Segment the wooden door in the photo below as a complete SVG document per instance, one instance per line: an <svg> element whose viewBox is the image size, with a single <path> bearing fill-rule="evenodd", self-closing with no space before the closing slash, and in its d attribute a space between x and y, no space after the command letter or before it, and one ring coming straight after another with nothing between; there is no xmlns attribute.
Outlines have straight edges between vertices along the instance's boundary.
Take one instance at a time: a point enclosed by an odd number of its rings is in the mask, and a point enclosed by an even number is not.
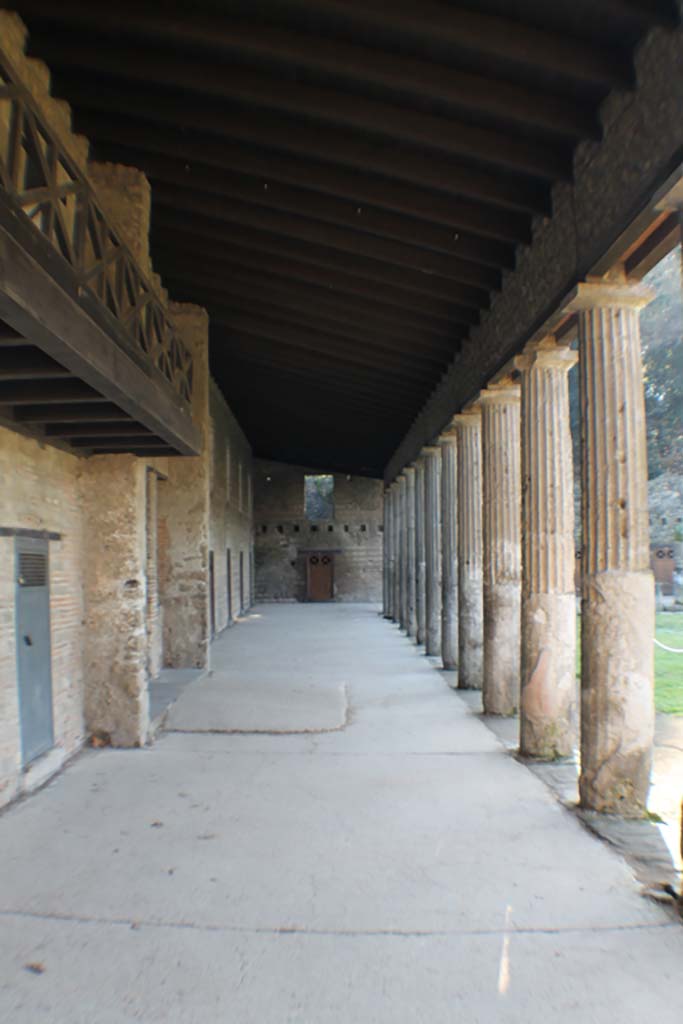
<svg viewBox="0 0 683 1024"><path fill-rule="evenodd" d="M312 553L307 556L307 601L331 601L333 597L334 573L334 560L332 554L322 553Z"/></svg>

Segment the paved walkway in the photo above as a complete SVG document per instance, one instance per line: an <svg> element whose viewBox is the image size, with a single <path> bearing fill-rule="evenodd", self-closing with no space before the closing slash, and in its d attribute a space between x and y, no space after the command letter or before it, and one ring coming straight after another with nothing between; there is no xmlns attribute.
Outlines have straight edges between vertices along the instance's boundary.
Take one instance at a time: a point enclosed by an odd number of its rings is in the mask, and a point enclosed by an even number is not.
<svg viewBox="0 0 683 1024"><path fill-rule="evenodd" d="M425 657L367 605L264 606L215 644L215 677L190 684L172 723L176 729L214 724L215 732L170 731L148 751L88 751L43 791L0 817L0 1019L17 1024L226 1024L509 1024L680 1023L683 1003L683 928L668 911L642 898L624 861L586 831L472 713ZM259 686L273 695L263 706L268 732L252 733ZM255 694L246 712L231 695L247 678ZM318 688L316 711L304 708L300 697ZM217 677L235 716L217 704Z"/></svg>

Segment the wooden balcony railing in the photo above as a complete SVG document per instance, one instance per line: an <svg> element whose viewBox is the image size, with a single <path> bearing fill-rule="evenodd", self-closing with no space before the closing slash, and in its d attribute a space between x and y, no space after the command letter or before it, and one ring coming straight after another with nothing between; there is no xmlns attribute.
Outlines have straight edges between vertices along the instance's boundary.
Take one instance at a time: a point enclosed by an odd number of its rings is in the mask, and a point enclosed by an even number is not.
<svg viewBox="0 0 683 1024"><path fill-rule="evenodd" d="M192 355L176 335L161 299L141 270L134 257L105 216L85 175L81 172L49 125L27 89L20 83L7 58L0 49L0 186L14 207L60 258L49 260L53 276L58 276L64 260L75 276L64 274L81 305L132 355L143 369L156 368L167 380L180 401L190 403L192 391Z"/></svg>

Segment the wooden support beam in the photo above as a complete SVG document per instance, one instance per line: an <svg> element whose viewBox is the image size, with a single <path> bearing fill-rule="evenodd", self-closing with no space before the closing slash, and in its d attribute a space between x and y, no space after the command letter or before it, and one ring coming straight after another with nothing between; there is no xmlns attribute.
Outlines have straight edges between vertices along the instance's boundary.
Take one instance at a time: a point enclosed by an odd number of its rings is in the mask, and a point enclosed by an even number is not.
<svg viewBox="0 0 683 1024"><path fill-rule="evenodd" d="M103 396L82 381L78 380L34 382L24 380L8 383L0 383L0 405L8 405L12 406L23 405L77 402L82 403L100 403L106 401Z"/></svg>
<svg viewBox="0 0 683 1024"><path fill-rule="evenodd" d="M500 286L499 275L487 268L481 268L460 259L387 241L346 229L333 227L324 223L227 200L221 197L196 194L189 189L163 185L154 190L155 209L170 211L180 215L184 211L210 219L216 232L221 221L223 254L234 261L230 250L238 250L237 258L255 260L254 250L233 245L231 227L236 223L282 238L282 258L297 267L302 261L286 250L291 241L293 249L299 243L313 246L326 253L320 261L312 261L318 266L338 269L339 277L353 276L354 263L381 282L395 282L402 288L418 289L439 295L450 294L453 300L479 309L489 301L488 289ZM203 226L186 217L186 231L199 237ZM480 287L460 282L473 279ZM271 241L270 251L277 247Z"/></svg>
<svg viewBox="0 0 683 1024"><path fill-rule="evenodd" d="M4 347L0 348L0 381L28 381L32 380L69 378L73 375L66 369L38 349L30 349L20 346Z"/></svg>
<svg viewBox="0 0 683 1024"><path fill-rule="evenodd" d="M499 290L501 283L500 271L475 263L422 250L416 247L382 240L358 231L349 231L310 221L328 233L324 243L303 241L288 234L248 227L233 223L226 227L227 252L250 253L290 260L294 263L308 263L425 293L457 299L460 293L472 295L477 288L485 297L490 290ZM226 242L208 242L200 235L201 225L195 230L185 222L184 230L166 227L162 218L154 232L153 245L170 254L176 248L182 253L186 247L219 258L226 255ZM340 246L334 233L341 230L346 234Z"/></svg>
<svg viewBox="0 0 683 1024"><path fill-rule="evenodd" d="M125 420L100 423L95 422L75 423L46 423L44 430L45 436L51 438L105 437L110 436L153 436L149 431L145 431L139 424Z"/></svg>
<svg viewBox="0 0 683 1024"><path fill-rule="evenodd" d="M239 334L240 326L245 320L253 325L261 322L275 326L282 325L289 329L302 329L324 336L337 338L340 344L362 344L369 352L374 350L395 355L407 355L412 359L438 368L449 362L458 349L457 338L437 346L417 338L395 338L386 334L352 330L331 321L324 322L316 318L288 315L286 310L281 312L271 307L255 309L253 305L245 303L243 307L226 306L224 310L212 308L211 323Z"/></svg>
<svg viewBox="0 0 683 1024"><path fill-rule="evenodd" d="M312 299L321 294L339 301L360 299L369 302L375 307L379 304L400 319L404 313L423 318L442 330L453 324L473 325L479 321L478 311L474 307L401 290L400 288L367 281L347 275L341 275L309 265L291 267L286 261L259 264L256 260L241 262L227 258L211 271L199 269L189 260L184 265L165 257L157 260L157 268L163 278L182 282L185 291L197 285L199 289L206 285L220 294L221 282L228 276L235 282L244 282L262 289L265 295L271 287L285 287L295 285L312 289Z"/></svg>
<svg viewBox="0 0 683 1024"><path fill-rule="evenodd" d="M139 168L151 179L153 192L159 182L193 189L198 193L209 193L284 213L288 213L351 230L368 238L371 246L377 241L404 243L412 255L408 263L402 259L388 261L413 267L419 250L443 254L461 261L468 275L461 279L481 283L485 279L471 277L478 267L513 269L515 261L513 245L433 223L418 220L378 208L324 195L303 187L294 187L278 182L271 173L265 182L262 177L244 175L202 164L152 155L141 148L131 149L122 131L126 161ZM99 142L98 154L102 159L116 162L121 154L120 146ZM230 231L237 243L254 236L254 232L234 224ZM98 137L110 135L110 121L96 129ZM386 246L375 257L385 259L389 250ZM496 284L489 279L485 282L495 288ZM265 230L261 242L267 242Z"/></svg>
<svg viewBox="0 0 683 1024"><path fill-rule="evenodd" d="M385 140L349 130L318 125L308 127L304 122L274 114L255 114L250 111L233 113L222 105L206 103L200 104L182 98L123 90L100 80L85 87L79 76L61 75L65 93L76 107L85 107L102 115L119 114L171 125L177 130L200 130L214 135L287 152L410 183L419 187L468 198L515 211L546 215L551 213L549 185L527 175L493 172L474 165L469 166L458 158L435 153L426 159L424 151L402 145L399 158Z"/></svg>
<svg viewBox="0 0 683 1024"><path fill-rule="evenodd" d="M104 403L100 405L88 404L50 404L25 405L14 410L14 417L18 422L27 423L48 423L117 422L127 418L125 411L110 403Z"/></svg>
<svg viewBox="0 0 683 1024"><path fill-rule="evenodd" d="M49 0L29 0L21 6L35 12L52 26L66 24L81 30L133 34L142 39L185 47L192 45L213 53L254 57L260 63L272 61L278 66L307 70L353 83L365 83L404 95L411 95L438 101L458 111L465 103L469 112L510 121L572 138L597 137L596 121L584 106L548 92L544 93L507 81L503 90L485 76L463 70L452 63L447 66L432 61L390 52L374 47L361 35L363 45L338 37L333 39L318 35L313 45L310 34L268 25L261 21L257 24L202 13L196 9L191 12L171 11L162 19L141 9L140 5L121 1L109 8L95 7L79 0L60 3L58 8Z"/></svg>
<svg viewBox="0 0 683 1024"><path fill-rule="evenodd" d="M445 117L414 109L407 103L391 103L308 82L300 84L292 79L205 58L193 60L186 50L181 57L126 45L122 40L114 50L101 35L80 40L52 31L31 37L37 50L52 69L85 78L84 70L109 78L180 91L181 95L196 94L195 109L201 111L207 97L230 101L225 113L235 136L264 142L266 137L284 148L301 148L321 156L316 134L321 131L323 144L335 145L338 130L346 134L343 148L377 160L377 151L370 151L355 132L377 136L382 144L408 145L432 150L434 160L461 158L549 181L570 178L571 149L556 142L530 140L516 135L499 125L495 130L474 125L455 116ZM275 112L278 135L269 133ZM238 103L247 109L234 109Z"/></svg>
<svg viewBox="0 0 683 1024"><path fill-rule="evenodd" d="M126 453L141 457L153 458L169 456L176 456L182 454L174 448L169 446L164 448L144 447L119 448L113 447L99 447L90 449L93 454L121 454Z"/></svg>
<svg viewBox="0 0 683 1024"><path fill-rule="evenodd" d="M74 448L93 448L106 447L110 449L117 448L128 450L133 447L144 446L151 449L167 449L168 445L162 440L155 438L151 435L143 433L138 435L112 436L103 439L98 435L71 438L70 442Z"/></svg>
<svg viewBox="0 0 683 1024"><path fill-rule="evenodd" d="M348 327L353 335L357 325L368 330L387 333L392 339L404 336L408 339L422 340L436 346L458 341L465 336L467 327L442 322L438 323L386 307L366 302L353 297L329 295L322 290L289 284L276 285L272 282L250 283L244 279L233 281L228 278L216 286L199 285L189 288L182 276L175 278L166 274L164 279L175 295L189 295L202 296L201 304L211 306L212 322L216 323L216 317L228 313L248 302L248 313L259 307L267 314L269 305L273 310L290 310L306 319L325 318Z"/></svg>
<svg viewBox="0 0 683 1024"><path fill-rule="evenodd" d="M78 379L59 381L0 383L0 403L12 406L76 403L113 404L183 454L197 454L201 448L201 439L187 408L160 373L144 372L128 353L79 305L80 287L77 277L66 265L60 269L60 281L42 264L55 265L55 254L50 244L19 218L0 191L0 317L23 336L27 337Z"/></svg>
<svg viewBox="0 0 683 1024"><path fill-rule="evenodd" d="M309 326L296 326L264 317L256 311L251 315L235 315L225 327L225 333L237 339L254 334L301 345L306 340L315 351L327 352L354 360L359 359L367 365L399 369L410 366L418 377L423 376L427 379L432 379L436 367L444 371L450 360L447 355L439 359L424 359L418 349L408 352L388 346L369 345L364 342L313 329Z"/></svg>
<svg viewBox="0 0 683 1024"><path fill-rule="evenodd" d="M211 324L230 327L235 316L245 315L252 316L256 313L272 321L281 322L294 327L302 327L356 341L361 341L375 347L389 348L408 353L419 353L427 360L440 362L444 358L449 359L457 350L461 335L455 330L451 337L436 338L427 332L423 334L416 331L394 329L389 330L384 326L378 326L327 317L305 311L294 306L288 307L260 302L257 307L247 299L231 295L225 297L225 306L212 305Z"/></svg>
<svg viewBox="0 0 683 1024"><path fill-rule="evenodd" d="M266 205L293 213L301 213L350 228L360 216L367 232L414 243L439 251L452 252L453 235L469 231L473 244L491 242L512 245L531 241L531 220L527 215L409 185L384 177L362 173L326 163L261 149L188 129L182 133L133 117L102 116L83 105L77 112L78 128L100 146L103 142L113 144L103 150L108 160L137 164L142 152L178 158L185 169L186 179L194 188L193 171L200 169L196 187L202 189L201 169L208 166L227 173L225 189L233 198L256 202L258 194L270 192ZM505 266L504 261L482 249L482 262ZM455 253L467 258L476 258L463 244Z"/></svg>

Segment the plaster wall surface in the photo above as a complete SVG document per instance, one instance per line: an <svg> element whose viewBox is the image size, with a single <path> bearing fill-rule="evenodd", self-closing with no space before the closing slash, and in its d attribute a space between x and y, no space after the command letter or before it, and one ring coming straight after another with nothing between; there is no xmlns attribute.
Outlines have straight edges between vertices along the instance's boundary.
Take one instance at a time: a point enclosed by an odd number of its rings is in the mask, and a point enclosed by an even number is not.
<svg viewBox="0 0 683 1024"><path fill-rule="evenodd" d="M382 593L383 523L383 484L379 480L334 473L334 517L313 523L304 516L304 476L320 471L264 460L256 460L254 474L254 500L256 595L259 601L288 600L302 601L306 599L306 553L321 551L334 553L334 599L341 601L380 601Z"/></svg>

